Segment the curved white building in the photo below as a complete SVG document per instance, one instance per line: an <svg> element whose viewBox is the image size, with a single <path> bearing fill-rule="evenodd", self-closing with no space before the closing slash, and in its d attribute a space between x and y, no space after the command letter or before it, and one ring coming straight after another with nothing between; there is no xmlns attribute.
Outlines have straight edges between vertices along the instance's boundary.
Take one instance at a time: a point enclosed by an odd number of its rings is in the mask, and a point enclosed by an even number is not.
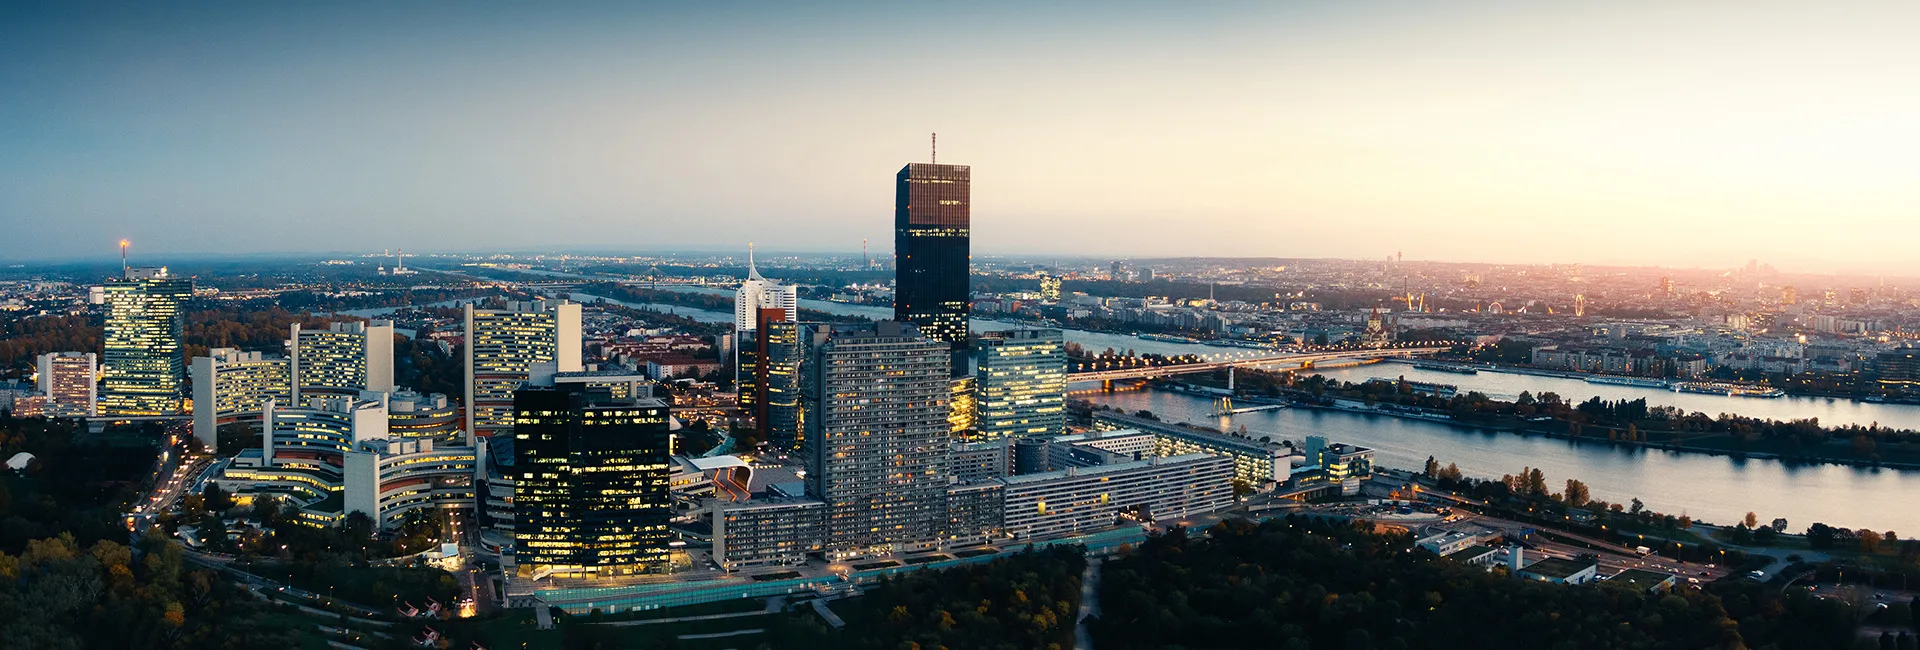
<svg viewBox="0 0 1920 650"><path fill-rule="evenodd" d="M758 274L750 245L748 277L736 292L735 303L735 333L756 331L758 310L764 308L777 308L785 311L787 322L797 321L797 287L769 280Z"/></svg>

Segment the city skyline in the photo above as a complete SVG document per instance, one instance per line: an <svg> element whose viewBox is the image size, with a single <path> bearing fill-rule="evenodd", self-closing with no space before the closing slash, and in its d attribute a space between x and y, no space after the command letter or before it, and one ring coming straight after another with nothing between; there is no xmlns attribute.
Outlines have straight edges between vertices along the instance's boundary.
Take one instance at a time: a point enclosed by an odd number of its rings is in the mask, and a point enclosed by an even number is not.
<svg viewBox="0 0 1920 650"><path fill-rule="evenodd" d="M126 236L147 250L194 254L342 250L378 240L408 250L597 246L732 248L752 238L797 250L848 250L857 238L885 242L882 170L929 159L927 132L946 133L944 158L979 168L977 251L986 254L1379 258L1403 250L1411 259L1725 267L1756 257L1818 271L1916 270L1899 248L1920 205L1898 159L1920 136L1904 118L1920 99L1898 82L1920 64L1897 30L1917 8L1865 3L1733 10L1710 2L1658 8L1485 2L1444 7L1391 3L1121 7L1089 15L1072 7L830 7L735 13L587 5L552 13L337 7L274 11L236 5L193 12L10 10L0 79L19 90L0 112L12 155L0 159L0 219L15 232L0 261L85 257ZM724 192L745 171L762 191Z"/></svg>

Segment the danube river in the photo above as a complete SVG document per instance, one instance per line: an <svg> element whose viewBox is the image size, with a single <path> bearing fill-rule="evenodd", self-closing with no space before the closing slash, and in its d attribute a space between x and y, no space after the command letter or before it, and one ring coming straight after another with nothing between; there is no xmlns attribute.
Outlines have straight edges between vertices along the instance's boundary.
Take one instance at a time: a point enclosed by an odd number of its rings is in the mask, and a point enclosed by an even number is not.
<svg viewBox="0 0 1920 650"><path fill-rule="evenodd" d="M1374 448L1381 465L1418 470L1428 456L1457 465L1467 475L1493 479L1529 467L1541 468L1557 492L1568 477L1583 480L1595 498L1626 503L1636 497L1655 510L1717 523L1734 523L1751 510L1767 521L1783 516L1795 532L1816 521L1832 525L1920 534L1920 509L1912 506L1913 495L1920 495L1920 472L1820 464L1797 464L1701 454L1629 449L1597 443L1495 433L1443 423L1336 411L1289 409L1216 418L1209 399L1159 390L1093 395L1094 401L1130 411L1149 410L1166 420L1191 422L1294 441L1312 434ZM1646 398L1648 402L1716 415L1722 412L1775 419L1818 418L1823 425L1864 424L1920 429L1920 406L1865 403L1847 400L1794 397L1767 399L1677 393L1653 388L1592 384L1576 379L1492 372L1469 375L1421 370L1397 362L1323 371L1330 377L1357 382L1373 377L1397 377L1448 384L1509 399L1523 391L1558 393L1564 400L1581 401L1596 396L1611 400ZM1065 329L1066 339L1096 352L1108 348L1163 354L1246 355L1257 351L1142 340L1132 336ZM892 309L803 299L806 309L890 319ZM974 331L1010 329L1021 326L975 318ZM675 289L731 296L727 290L671 286Z"/></svg>
<svg viewBox="0 0 1920 650"><path fill-rule="evenodd" d="M1913 506L1913 496L1920 493L1920 472L1861 468L1829 464L1789 464L1771 460L1745 460L1722 456L1615 447L1603 442L1585 442L1493 432L1428 421L1319 409L1287 409L1213 418L1210 399L1166 391L1133 391L1093 396L1093 401L1129 411L1149 410L1162 419L1236 430L1244 426L1250 435L1297 441L1308 435L1323 435L1333 441L1354 443L1377 450L1376 461L1385 466L1418 470L1431 455L1443 465L1454 462L1466 475L1489 479L1520 472L1523 467L1540 467L1556 492L1568 477L1587 483L1594 498L1625 503L1637 497L1654 510L1729 525L1753 510L1765 521L1785 516L1795 532L1816 521L1841 526L1920 534L1920 509ZM1388 369L1393 366L1376 366L1359 370Z"/></svg>

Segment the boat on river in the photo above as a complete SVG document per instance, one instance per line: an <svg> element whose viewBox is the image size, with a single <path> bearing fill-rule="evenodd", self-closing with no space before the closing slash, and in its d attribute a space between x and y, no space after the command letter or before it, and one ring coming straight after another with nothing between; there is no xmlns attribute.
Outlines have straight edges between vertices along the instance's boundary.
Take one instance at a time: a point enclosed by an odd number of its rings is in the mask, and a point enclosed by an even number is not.
<svg viewBox="0 0 1920 650"><path fill-rule="evenodd" d="M1693 382L1677 382L1672 385L1675 392L1745 397L1776 398L1785 396L1785 391L1768 386L1726 382L1711 382L1695 381Z"/></svg>
<svg viewBox="0 0 1920 650"><path fill-rule="evenodd" d="M1654 388L1666 388L1670 385L1665 380L1647 378L1606 375L1596 375L1583 378L1588 383L1595 384L1618 385Z"/></svg>
<svg viewBox="0 0 1920 650"><path fill-rule="evenodd" d="M1464 365L1429 361L1416 361L1411 363L1414 368L1418 369L1469 375L1477 375L1479 371L1473 367Z"/></svg>

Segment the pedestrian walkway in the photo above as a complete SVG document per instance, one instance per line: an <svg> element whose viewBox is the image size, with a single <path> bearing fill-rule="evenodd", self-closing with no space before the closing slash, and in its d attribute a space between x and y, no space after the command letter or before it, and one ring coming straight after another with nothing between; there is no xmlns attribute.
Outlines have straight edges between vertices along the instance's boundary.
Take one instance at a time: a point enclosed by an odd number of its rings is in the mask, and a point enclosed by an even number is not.
<svg viewBox="0 0 1920 650"><path fill-rule="evenodd" d="M1090 632L1087 626L1087 619L1098 615L1099 608L1098 597L1098 587L1102 558L1094 557L1088 559L1083 575L1079 609L1076 620L1075 641L1075 650L1091 650L1092 646Z"/></svg>
<svg viewBox="0 0 1920 650"><path fill-rule="evenodd" d="M764 628L750 629L701 634L689 634L679 635L675 638L682 640L715 639L735 636L765 633Z"/></svg>
<svg viewBox="0 0 1920 650"><path fill-rule="evenodd" d="M842 628L846 625L843 620L829 609L827 605L826 599L816 599L810 602L814 610L832 627L837 629Z"/></svg>

